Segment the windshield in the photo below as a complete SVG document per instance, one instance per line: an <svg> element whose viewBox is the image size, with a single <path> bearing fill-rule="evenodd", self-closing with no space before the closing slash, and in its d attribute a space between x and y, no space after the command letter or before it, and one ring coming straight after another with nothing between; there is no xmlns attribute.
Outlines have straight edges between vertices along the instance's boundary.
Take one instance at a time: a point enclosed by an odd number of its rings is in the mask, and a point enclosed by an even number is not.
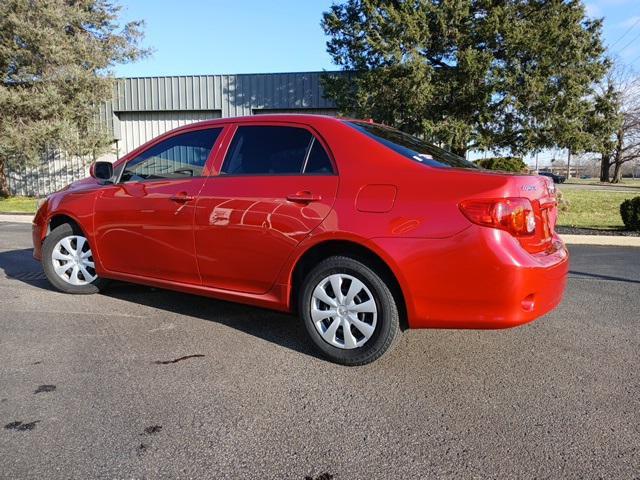
<svg viewBox="0 0 640 480"><path fill-rule="evenodd" d="M413 136L392 128L375 124L352 121L346 123L382 144L400 154L415 161L435 167L442 168L453 167L478 169L479 167L466 159Z"/></svg>

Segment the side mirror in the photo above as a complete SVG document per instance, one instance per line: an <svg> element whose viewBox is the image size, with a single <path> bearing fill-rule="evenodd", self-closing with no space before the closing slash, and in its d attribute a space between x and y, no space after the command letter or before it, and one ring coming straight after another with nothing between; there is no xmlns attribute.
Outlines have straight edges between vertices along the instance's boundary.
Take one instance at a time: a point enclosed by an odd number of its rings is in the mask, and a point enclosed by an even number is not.
<svg viewBox="0 0 640 480"><path fill-rule="evenodd" d="M113 163L106 161L95 161L90 167L90 176L102 182L108 182L112 180L113 174Z"/></svg>

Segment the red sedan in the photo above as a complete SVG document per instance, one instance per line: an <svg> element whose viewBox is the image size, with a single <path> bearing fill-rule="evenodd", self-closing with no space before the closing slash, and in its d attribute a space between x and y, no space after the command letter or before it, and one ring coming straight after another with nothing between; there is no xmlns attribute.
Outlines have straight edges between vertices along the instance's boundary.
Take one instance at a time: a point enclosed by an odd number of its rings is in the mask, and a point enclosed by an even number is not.
<svg viewBox="0 0 640 480"><path fill-rule="evenodd" d="M552 310L562 299L568 267L568 252L555 232L556 198L553 183L545 177L496 173L482 170L464 159L398 130L368 122L307 115L271 115L201 122L166 133L115 162L96 162L91 169L92 176L50 196L39 208L33 224L34 257L41 259L49 282L64 292L81 294L98 292L108 279L122 280L299 313L314 344L331 360L348 365L368 364L389 349L402 328L508 328L528 322Z"/></svg>

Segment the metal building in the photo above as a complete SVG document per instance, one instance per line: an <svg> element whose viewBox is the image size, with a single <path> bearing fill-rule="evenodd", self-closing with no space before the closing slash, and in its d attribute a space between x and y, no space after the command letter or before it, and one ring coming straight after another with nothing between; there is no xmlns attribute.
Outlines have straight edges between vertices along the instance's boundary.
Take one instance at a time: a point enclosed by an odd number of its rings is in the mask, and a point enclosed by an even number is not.
<svg viewBox="0 0 640 480"><path fill-rule="evenodd" d="M208 119L252 115L264 113L314 113L336 115L335 105L323 97L320 79L322 72L220 75L128 78L117 80L113 100L101 108L101 116L113 133L117 146L118 157L123 155L149 140L162 133L182 125Z"/></svg>
<svg viewBox="0 0 640 480"><path fill-rule="evenodd" d="M113 135L115 148L112 154L105 155L102 159L113 159L118 158L158 135L179 126L207 119L273 113L311 113L335 115L337 110L332 102L324 98L320 79L324 72L300 72L293 73L215 75L123 78L116 81L113 98L99 108L99 117ZM77 179L85 177L88 172L88 160L68 159L58 155L45 159L39 167L9 172L9 184L14 195L46 195Z"/></svg>

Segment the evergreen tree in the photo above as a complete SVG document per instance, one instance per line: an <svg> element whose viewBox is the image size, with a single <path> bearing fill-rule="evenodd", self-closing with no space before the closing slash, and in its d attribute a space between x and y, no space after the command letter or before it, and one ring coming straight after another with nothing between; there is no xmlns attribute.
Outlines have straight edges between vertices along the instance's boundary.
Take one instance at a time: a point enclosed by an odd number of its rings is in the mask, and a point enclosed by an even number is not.
<svg viewBox="0 0 640 480"><path fill-rule="evenodd" d="M111 97L112 89L109 68L119 63L134 61L147 53L139 47L142 22L132 22L121 25L118 19L120 7L109 0L1 0L0 5L0 196L8 196L7 168L11 166L39 162L46 151L53 148L71 155L96 155L108 149L111 140L97 121L97 106Z"/></svg>
<svg viewBox="0 0 640 480"><path fill-rule="evenodd" d="M468 148L507 149L514 153L524 153L551 147L600 151L603 135L589 119L596 109L593 87L607 71L609 64L601 38L602 21L586 18L584 4L579 0L346 0L323 14L322 26L329 36L328 51L336 64L351 73L325 76L324 85L327 96L334 99L341 111L388 124L447 145L458 154L464 154Z"/></svg>

